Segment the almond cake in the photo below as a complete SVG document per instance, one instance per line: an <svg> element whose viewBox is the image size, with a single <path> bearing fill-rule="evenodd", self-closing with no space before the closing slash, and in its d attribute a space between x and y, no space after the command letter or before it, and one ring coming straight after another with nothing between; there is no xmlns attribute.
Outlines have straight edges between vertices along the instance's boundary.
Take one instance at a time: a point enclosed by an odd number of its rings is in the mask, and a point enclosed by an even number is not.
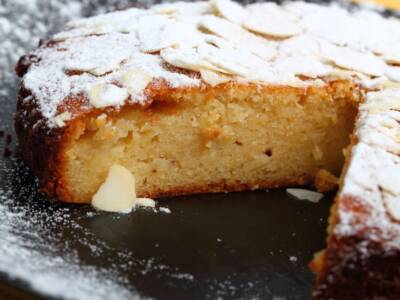
<svg viewBox="0 0 400 300"><path fill-rule="evenodd" d="M339 178L339 189L331 215L326 249L316 255L310 266L318 275L312 299L399 299L400 292L400 21L394 18L385 18L376 13L358 9L351 11L336 5L327 6L301 2L290 2L279 5L272 3L259 3L243 6L228 0L213 0L209 2L159 4L147 9L133 8L70 22L65 30L40 43L38 48L20 59L15 69L21 78L15 126L24 159L39 179L42 191L49 197L72 203L91 203L99 190L106 189L119 179L107 179L108 185L102 186L114 165L113 173L122 168L126 178L133 176L136 189L127 189L141 197L158 197L188 194L293 186L314 183L328 190L332 185L319 185L317 173Z"/></svg>

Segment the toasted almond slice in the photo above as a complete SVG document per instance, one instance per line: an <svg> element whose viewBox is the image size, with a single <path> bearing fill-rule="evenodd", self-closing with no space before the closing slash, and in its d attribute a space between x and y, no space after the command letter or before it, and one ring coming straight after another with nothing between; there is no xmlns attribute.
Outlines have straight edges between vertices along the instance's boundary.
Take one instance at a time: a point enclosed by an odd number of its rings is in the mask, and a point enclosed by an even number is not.
<svg viewBox="0 0 400 300"><path fill-rule="evenodd" d="M92 199L92 205L97 209L112 212L130 212L134 205L136 197L135 184L135 179L132 173L124 167L117 164L115 164L110 167L109 172L105 181L100 187Z"/></svg>
<svg viewBox="0 0 400 300"><path fill-rule="evenodd" d="M400 53L397 51L390 53L385 53L382 55L384 60L388 63L391 64L400 64Z"/></svg>
<svg viewBox="0 0 400 300"><path fill-rule="evenodd" d="M171 210L167 207L160 207L159 210L161 212L169 214L171 213Z"/></svg>
<svg viewBox="0 0 400 300"><path fill-rule="evenodd" d="M202 17L199 24L200 28L204 28L213 33L230 41L238 41L243 40L243 37L250 34L239 25L232 23L222 18L211 15L206 16Z"/></svg>
<svg viewBox="0 0 400 300"><path fill-rule="evenodd" d="M384 170L380 169L379 174L377 174L377 181L381 189L388 193L392 195L400 195L400 171L399 173L400 167L397 165L393 164L392 166L386 167Z"/></svg>
<svg viewBox="0 0 400 300"><path fill-rule="evenodd" d="M230 74L229 72L212 64L205 59L204 55L200 54L196 48L181 48L171 48L163 49L160 53L160 55L165 61L174 66L191 70L198 72L204 68L212 70L217 72Z"/></svg>
<svg viewBox="0 0 400 300"><path fill-rule="evenodd" d="M289 188L285 191L289 194L300 200L305 200L309 201L313 203L317 203L322 199L324 195L321 193L309 190L303 189L293 188Z"/></svg>
<svg viewBox="0 0 400 300"><path fill-rule="evenodd" d="M123 104L125 99L128 97L128 93L127 89L118 87L118 86L111 84L107 84L101 83L103 84L98 84L91 87L89 91L89 101L94 107L99 108L109 106L118 106Z"/></svg>
<svg viewBox="0 0 400 300"><path fill-rule="evenodd" d="M281 57L272 65L277 72L277 73L286 74L303 75L312 78L316 78L319 76L326 76L330 74L333 68L329 65L325 64L321 62L317 59L307 56L300 56L292 55L294 56Z"/></svg>
<svg viewBox="0 0 400 300"><path fill-rule="evenodd" d="M288 20L283 19L277 16L269 16L267 17L256 14L251 16L251 18L246 19L243 23L243 27L249 30L259 34L281 38L285 38L297 35L301 33L302 31L299 25Z"/></svg>
<svg viewBox="0 0 400 300"><path fill-rule="evenodd" d="M241 24L246 18L250 18L248 13L242 6L235 2L228 0L213 0L211 3L216 9L220 15L229 21L230 21L234 23Z"/></svg>
<svg viewBox="0 0 400 300"><path fill-rule="evenodd" d="M210 43L215 43L217 47L224 48L230 48L245 49L250 52L265 60L269 60L276 56L276 45L273 43L255 35L246 30L237 24L232 23L224 19L214 16L208 16L202 17L199 27L204 28L218 36L220 38L218 39L208 35L204 39ZM221 41L222 37L226 42Z"/></svg>
<svg viewBox="0 0 400 300"><path fill-rule="evenodd" d="M64 126L66 121L70 120L72 116L70 112L66 111L56 116L54 119L55 124L59 127L60 127Z"/></svg>
<svg viewBox="0 0 400 300"><path fill-rule="evenodd" d="M153 199L147 198L136 198L135 202L135 206L140 207L147 207L154 208L156 203L155 202Z"/></svg>
<svg viewBox="0 0 400 300"><path fill-rule="evenodd" d="M362 72L362 73L374 76L382 76L386 69L386 64L380 59L374 55L370 53L356 51L349 48L335 46L330 44L324 43L326 44L322 44L321 51L322 56L329 61L342 68Z"/></svg>
<svg viewBox="0 0 400 300"><path fill-rule="evenodd" d="M385 74L389 80L397 82L400 82L400 67L397 67L387 66L385 73Z"/></svg>
<svg viewBox="0 0 400 300"><path fill-rule="evenodd" d="M400 222L400 196L395 197L389 196L387 196L382 199L384 199L384 203L386 207L387 211L391 218L392 218L396 221Z"/></svg>
<svg viewBox="0 0 400 300"><path fill-rule="evenodd" d="M222 74L222 73L211 71L213 70L205 69L200 69L200 73L202 78L204 81L212 86L215 86L222 83L228 82L231 78Z"/></svg>
<svg viewBox="0 0 400 300"><path fill-rule="evenodd" d="M174 66L191 70L196 71L200 70L202 66L202 58L197 52L196 48L183 48L177 47L179 48L167 48L160 51L160 55L163 60Z"/></svg>
<svg viewBox="0 0 400 300"><path fill-rule="evenodd" d="M135 68L133 68L128 71L122 75L120 81L124 87L128 90L129 94L133 97L143 92L149 83L152 81L152 77L148 75L144 72L139 69Z"/></svg>
<svg viewBox="0 0 400 300"><path fill-rule="evenodd" d="M139 23L138 35L141 43L140 48L143 52L152 53L157 52L165 48L181 46L190 47L196 46L204 42L203 34L197 29L196 24L182 23L176 20L172 20L162 15L151 15L140 18Z"/></svg>
<svg viewBox="0 0 400 300"><path fill-rule="evenodd" d="M180 15L200 15L212 12L211 11L211 7L209 2L177 2L173 3L162 3L151 7L151 11L159 14L174 15L182 14Z"/></svg>
<svg viewBox="0 0 400 300"><path fill-rule="evenodd" d="M251 52L244 48L218 48L208 44L203 44L198 47L198 51L200 55L213 65L225 71L224 73L235 75L239 75L244 77L249 76L250 73L256 73L261 71L268 70L270 66L267 62Z"/></svg>
<svg viewBox="0 0 400 300"><path fill-rule="evenodd" d="M218 68L224 70L224 73L235 75L241 75L245 76L248 72L249 68L246 66L251 62L250 58L249 60L242 55L243 53L235 49L230 49L226 48L222 49L206 44L199 46L198 51L201 56L207 61Z"/></svg>
<svg viewBox="0 0 400 300"><path fill-rule="evenodd" d="M300 34L302 30L295 16L285 11L279 6L274 3L257 3L247 7L250 16L244 19L242 26L249 30L259 34L281 38L286 38Z"/></svg>
<svg viewBox="0 0 400 300"><path fill-rule="evenodd" d="M391 110L400 110L399 93L399 88L390 88L375 92L368 92L366 101L360 106L360 110L366 111L370 114L375 114L380 113Z"/></svg>

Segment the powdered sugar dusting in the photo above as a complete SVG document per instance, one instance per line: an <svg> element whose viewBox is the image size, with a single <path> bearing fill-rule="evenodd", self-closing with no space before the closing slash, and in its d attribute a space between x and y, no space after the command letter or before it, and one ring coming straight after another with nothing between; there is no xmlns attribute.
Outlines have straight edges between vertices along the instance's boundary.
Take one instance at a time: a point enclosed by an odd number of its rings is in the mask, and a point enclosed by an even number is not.
<svg viewBox="0 0 400 300"><path fill-rule="evenodd" d="M321 85L321 79L350 78L367 87L379 87L382 82L399 80L396 63L399 57L394 50L400 48L400 22L396 19L385 19L376 13L361 11L351 12L336 5L325 6L301 2L280 4L264 3L242 6L229 0L215 0L191 5L186 3L162 4L146 10L134 8L127 10L74 21L67 24L66 30L55 35L56 44L40 48L32 53L41 61L34 63L23 79L24 86L33 92L44 116L51 126L59 126L53 120L62 101L69 95L82 95L86 97L94 85L109 84L129 89L127 94L106 93L107 100L101 107L111 106L118 107L128 102L141 103L146 99L147 82L162 79L172 87L199 86L203 84L215 85L229 81L251 82L298 86ZM165 66L166 62L176 67L198 72L202 80L172 71ZM124 73L134 74L137 72L150 79L129 82L129 88L122 79ZM96 105L88 101L81 109L91 108ZM269 22L263 22L267 15Z"/></svg>
<svg viewBox="0 0 400 300"><path fill-rule="evenodd" d="M342 197L349 196L354 197L354 204L364 208L355 212L348 204L339 201L339 221L335 228L335 233L342 236L358 234L368 228L367 240L377 241L384 240L383 245L388 248L397 248L400 244L400 238L398 234L400 230L400 224L398 218L400 214L400 208L398 204L400 200L400 190L399 186L400 178L400 89L388 89L378 92L372 92L367 95L365 103L360 106L360 115L357 125L356 133L359 140L358 144L353 148L350 165L347 171L341 193Z"/></svg>
<svg viewBox="0 0 400 300"><path fill-rule="evenodd" d="M140 258L128 250L119 248L114 248L90 230L90 226L84 226L102 218L102 213L85 206L68 206L58 203L51 203L37 194L37 184L31 184L33 180L32 175L20 161L13 159L0 160L0 239L0 272L5 274L12 279L22 280L31 288L42 294L65 299L109 299L110 295L118 299L144 299L135 290L128 278L128 274L137 276L162 272L167 278L185 281L193 279L193 275L180 271L178 267L165 265L159 262L159 257ZM169 212L168 208L162 207L158 211ZM149 204L148 198L144 204ZM122 217L118 214L116 220ZM87 210L86 214L81 210Z"/></svg>
<svg viewBox="0 0 400 300"><path fill-rule="evenodd" d="M22 181L26 176L24 169L19 163L14 162L8 167L3 160L0 164L2 179L2 186L0 190L0 234L1 238L0 249L0 271L6 273L9 277L21 279L28 282L30 286L44 294L67 299L106 299L111 294L120 299L138 299L134 291L127 287L125 279L119 275L117 269L102 269L88 265L83 265L78 254L71 245L63 241L63 236L55 229L59 227L68 228L83 236L80 241L75 241L88 248L93 256L103 255L105 245L98 242L75 221L69 209L55 206L46 208L34 199L37 195L32 189L37 187L22 186ZM24 203L20 201L21 197L25 197ZM14 174L18 171L23 173Z"/></svg>

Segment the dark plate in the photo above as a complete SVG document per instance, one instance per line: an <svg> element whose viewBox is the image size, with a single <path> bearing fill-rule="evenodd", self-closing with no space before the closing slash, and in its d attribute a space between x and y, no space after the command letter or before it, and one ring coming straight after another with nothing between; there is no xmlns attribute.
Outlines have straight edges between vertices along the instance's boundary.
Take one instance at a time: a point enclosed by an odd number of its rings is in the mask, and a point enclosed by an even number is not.
<svg viewBox="0 0 400 300"><path fill-rule="evenodd" d="M159 205L169 207L171 214L142 210L126 215L96 212L88 206L72 206L46 201L36 191L36 184L33 176L20 161L12 124L12 116L15 109L15 88L10 85L8 95L1 98L0 129L4 133L0 141L0 175L0 204L5 205L0 212L0 218L11 212L19 213L18 220L8 220L10 228L0 227L0 243L6 243L15 249L16 254L0 259L0 299L25 299L48 298L49 289L34 281L47 272L55 272L59 276L70 263L79 270L97 270L91 276L106 277L128 288L133 294L158 299L214 299L218 298L241 299L309 299L314 277L307 267L314 253L324 247L326 226L332 195L328 195L317 204L297 200L288 196L284 190L260 191L178 197L160 200ZM26 249L37 255L30 260L23 254L19 260L18 252ZM57 298L65 294L65 288L57 290L56 284L50 294ZM37 262L46 261L47 257L52 261L56 257L62 262L39 266ZM93 283L93 297L114 298L95 294L97 285ZM23 242L13 244L13 236L20 236ZM73 290L75 283L72 277L68 282ZM75 272L67 270L66 278ZM80 296L72 291L69 296ZM17 259L13 263L6 259ZM72 252L75 258L68 258ZM19 269L26 271L18 274ZM15 262L15 268L9 266Z"/></svg>

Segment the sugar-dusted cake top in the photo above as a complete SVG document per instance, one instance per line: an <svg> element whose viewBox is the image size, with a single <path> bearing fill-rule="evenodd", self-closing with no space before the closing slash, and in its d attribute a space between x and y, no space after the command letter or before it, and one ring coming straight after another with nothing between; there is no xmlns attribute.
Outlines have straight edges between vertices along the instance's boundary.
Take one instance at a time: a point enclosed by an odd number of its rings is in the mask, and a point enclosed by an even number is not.
<svg viewBox="0 0 400 300"><path fill-rule="evenodd" d="M359 10L352 12L334 5L326 6L301 2L290 2L280 6L273 3L260 3L243 6L228 0L214 0L209 2L160 4L148 9L133 8L70 22L64 31L53 36L51 41L43 45L29 56L29 69L23 78L23 86L31 91L50 126L63 126L65 121L72 117L73 112L59 110L66 97L77 96L84 98L83 109L117 107L129 102L143 104L147 98L146 88L155 87L162 82L170 88L216 85L230 81L297 86L322 85L327 80L341 78L352 79L369 88L379 88L400 80L400 21L393 18L384 18L376 13Z"/></svg>
<svg viewBox="0 0 400 300"><path fill-rule="evenodd" d="M367 93L365 104L361 104L359 116L356 126L356 135L358 142L353 148L352 155L340 194L342 198L338 204L338 223L335 228L335 235L340 236L362 236L364 240L361 246L365 252L370 242L379 243L385 250L400 249L400 109L400 89L386 89L381 91Z"/></svg>

